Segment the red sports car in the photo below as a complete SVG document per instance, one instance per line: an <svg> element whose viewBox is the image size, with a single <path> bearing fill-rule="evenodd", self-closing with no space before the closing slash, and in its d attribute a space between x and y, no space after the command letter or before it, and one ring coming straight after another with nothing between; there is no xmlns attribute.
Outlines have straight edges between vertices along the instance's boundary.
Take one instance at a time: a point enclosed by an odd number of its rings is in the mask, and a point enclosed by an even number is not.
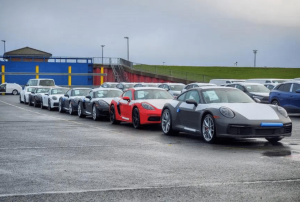
<svg viewBox="0 0 300 202"><path fill-rule="evenodd" d="M123 93L121 97L112 100L110 106L110 120L112 124L117 124L121 122L128 122L133 123L134 128L139 128L145 124L157 124L161 123L161 112L164 104L172 100L173 100L173 96L165 90L160 88L152 87L139 87L133 88L127 90Z"/></svg>

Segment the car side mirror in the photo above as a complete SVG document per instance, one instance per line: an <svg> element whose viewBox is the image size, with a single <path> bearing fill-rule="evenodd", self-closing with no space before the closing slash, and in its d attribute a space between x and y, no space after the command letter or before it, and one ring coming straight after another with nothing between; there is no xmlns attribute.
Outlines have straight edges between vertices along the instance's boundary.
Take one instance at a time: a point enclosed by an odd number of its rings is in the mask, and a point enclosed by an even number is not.
<svg viewBox="0 0 300 202"><path fill-rule="evenodd" d="M130 102L130 98L127 96L123 97L122 99L127 101Z"/></svg>
<svg viewBox="0 0 300 202"><path fill-rule="evenodd" d="M33 94L35 94L35 92L30 92Z"/></svg>
<svg viewBox="0 0 300 202"><path fill-rule="evenodd" d="M295 91L297 92L295 93L300 93L300 89L299 89Z"/></svg>
<svg viewBox="0 0 300 202"><path fill-rule="evenodd" d="M44 94L48 96L50 94L46 93Z"/></svg>
<svg viewBox="0 0 300 202"><path fill-rule="evenodd" d="M187 102L185 103L190 104L194 104L196 106L199 104L193 99L189 99L185 101Z"/></svg>
<svg viewBox="0 0 300 202"><path fill-rule="evenodd" d="M92 99L90 95L85 96L86 98L91 99Z"/></svg>
<svg viewBox="0 0 300 202"><path fill-rule="evenodd" d="M260 103L262 102L257 98L253 98L255 102Z"/></svg>
<svg viewBox="0 0 300 202"><path fill-rule="evenodd" d="M69 99L69 95L65 94L64 97L68 97Z"/></svg>

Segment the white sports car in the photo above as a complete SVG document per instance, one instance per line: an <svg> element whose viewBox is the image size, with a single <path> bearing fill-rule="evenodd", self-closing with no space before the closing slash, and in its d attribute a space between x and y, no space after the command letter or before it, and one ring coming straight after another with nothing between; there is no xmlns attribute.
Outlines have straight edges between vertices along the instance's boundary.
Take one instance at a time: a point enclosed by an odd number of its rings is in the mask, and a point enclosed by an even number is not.
<svg viewBox="0 0 300 202"><path fill-rule="evenodd" d="M59 104L59 99L64 96L64 94L70 89L66 88L51 88L48 93L45 94L41 96L41 108L48 107L46 108L50 111L54 108L58 108Z"/></svg>
<svg viewBox="0 0 300 202"><path fill-rule="evenodd" d="M26 90L22 90L20 93L20 103L22 103L27 104L29 99L29 93L30 95L32 91L33 92L37 87L38 86L29 86L31 87L27 87Z"/></svg>

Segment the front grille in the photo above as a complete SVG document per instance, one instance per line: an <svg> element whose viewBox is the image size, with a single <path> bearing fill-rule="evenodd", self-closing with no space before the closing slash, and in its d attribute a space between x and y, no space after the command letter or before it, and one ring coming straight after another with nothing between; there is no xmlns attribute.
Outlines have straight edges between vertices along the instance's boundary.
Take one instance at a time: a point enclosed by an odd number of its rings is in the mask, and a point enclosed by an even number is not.
<svg viewBox="0 0 300 202"><path fill-rule="evenodd" d="M252 128L250 127L234 125L230 125L228 129L228 134L237 135L251 135L252 133Z"/></svg>
<svg viewBox="0 0 300 202"><path fill-rule="evenodd" d="M270 135L274 134L274 133L276 129L256 129L255 132L256 135Z"/></svg>
<svg viewBox="0 0 300 202"><path fill-rule="evenodd" d="M160 121L160 117L150 117L149 116L148 121Z"/></svg>
<svg viewBox="0 0 300 202"><path fill-rule="evenodd" d="M292 125L285 125L284 128L284 133L291 133L292 131Z"/></svg>

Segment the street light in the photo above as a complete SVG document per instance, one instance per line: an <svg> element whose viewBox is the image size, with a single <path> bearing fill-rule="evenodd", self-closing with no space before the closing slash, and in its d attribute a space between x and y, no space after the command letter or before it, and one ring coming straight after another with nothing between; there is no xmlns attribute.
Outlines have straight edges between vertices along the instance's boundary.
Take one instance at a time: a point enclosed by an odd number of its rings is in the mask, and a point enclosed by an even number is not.
<svg viewBox="0 0 300 202"><path fill-rule="evenodd" d="M103 65L103 49L105 46L106 45L101 45L102 49L102 67Z"/></svg>
<svg viewBox="0 0 300 202"><path fill-rule="evenodd" d="M5 48L5 43L6 41L5 40L1 40L3 43L4 41L4 51L3 56L6 51Z"/></svg>
<svg viewBox="0 0 300 202"><path fill-rule="evenodd" d="M129 37L125 37L123 38L127 39L127 59L129 62Z"/></svg>
<svg viewBox="0 0 300 202"><path fill-rule="evenodd" d="M254 56L254 67L256 67L256 54L258 50L253 50Z"/></svg>

